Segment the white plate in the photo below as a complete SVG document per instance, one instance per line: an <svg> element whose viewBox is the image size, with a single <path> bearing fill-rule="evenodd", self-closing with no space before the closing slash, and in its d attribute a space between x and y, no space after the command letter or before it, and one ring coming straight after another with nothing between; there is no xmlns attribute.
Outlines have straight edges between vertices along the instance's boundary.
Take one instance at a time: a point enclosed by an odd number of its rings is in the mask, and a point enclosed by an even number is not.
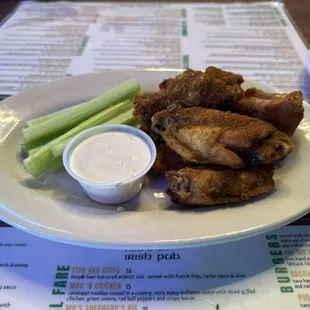
<svg viewBox="0 0 310 310"><path fill-rule="evenodd" d="M308 50L306 54L306 60L305 58L306 66L307 70L309 75L310 75L310 50Z"/></svg>
<svg viewBox="0 0 310 310"><path fill-rule="evenodd" d="M269 194L246 203L219 207L182 210L175 208L166 209L172 204L165 193L166 183L163 177L153 180L149 180L140 195L130 202L118 207L97 204L86 197L78 183L65 172L47 175L38 181L33 181L24 169L20 157L21 131L26 120L90 99L111 88L131 77L137 78L141 83L143 88L148 91L155 91L159 82L165 78L173 76L178 72L111 72L91 74L63 79L28 90L2 102L0 108L0 218L12 225L33 234L49 239L86 246L104 248L166 248L196 246L224 242L246 237L265 232L293 221L310 211L309 179L310 175L310 136L309 107L305 104L306 116L293 138L296 148L294 152L285 159L282 166L275 174L276 190ZM267 91L275 91L271 87L248 81L244 83L244 88L256 86Z"/></svg>

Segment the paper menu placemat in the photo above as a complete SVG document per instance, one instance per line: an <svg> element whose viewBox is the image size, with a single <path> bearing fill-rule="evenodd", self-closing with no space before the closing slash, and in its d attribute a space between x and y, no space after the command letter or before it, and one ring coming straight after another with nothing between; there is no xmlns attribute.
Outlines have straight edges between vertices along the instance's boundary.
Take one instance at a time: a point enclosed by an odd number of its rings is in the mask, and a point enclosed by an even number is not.
<svg viewBox="0 0 310 310"><path fill-rule="evenodd" d="M263 235L225 244L206 247L183 249L143 251L104 250L78 247L44 240L13 228L0 228L0 306L18 310L23 309L39 310L44 309L110 310L137 309L141 310L174 309L216 309L217 303L220 310L249 310L274 309L291 310L310 307L310 229L306 226L289 226Z"/></svg>
<svg viewBox="0 0 310 310"><path fill-rule="evenodd" d="M268 83L285 91L301 89L307 99L310 91L310 80L304 65L306 48L280 4L273 2L223 4L151 3L82 3L62 2L42 3L31 1L22 3L16 11L3 25L0 32L0 95L10 95L18 92L25 88L48 82L67 75L74 75L106 70L133 69L182 69L190 68L203 70L211 64L225 69L241 73L246 77Z"/></svg>

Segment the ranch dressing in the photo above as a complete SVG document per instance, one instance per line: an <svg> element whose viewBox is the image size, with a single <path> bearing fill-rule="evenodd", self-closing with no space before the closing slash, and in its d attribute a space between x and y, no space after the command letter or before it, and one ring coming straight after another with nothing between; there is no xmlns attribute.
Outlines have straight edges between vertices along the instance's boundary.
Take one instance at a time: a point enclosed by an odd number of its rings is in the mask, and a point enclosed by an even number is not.
<svg viewBox="0 0 310 310"><path fill-rule="evenodd" d="M109 131L89 137L78 145L73 151L70 159L70 163L72 171L79 176L89 181L100 183L119 183L132 178L140 174L149 164L151 160L151 152L148 146L143 139L130 133L114 131Z"/></svg>

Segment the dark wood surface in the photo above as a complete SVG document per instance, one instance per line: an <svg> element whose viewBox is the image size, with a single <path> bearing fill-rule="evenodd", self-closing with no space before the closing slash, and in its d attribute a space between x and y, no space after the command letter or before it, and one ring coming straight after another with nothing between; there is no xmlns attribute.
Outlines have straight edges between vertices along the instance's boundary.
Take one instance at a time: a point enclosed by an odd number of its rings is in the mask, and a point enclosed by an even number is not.
<svg viewBox="0 0 310 310"><path fill-rule="evenodd" d="M285 8L293 23L303 38L306 44L310 49L310 1L308 0L284 0L283 3Z"/></svg>
<svg viewBox="0 0 310 310"><path fill-rule="evenodd" d="M283 0L282 2L287 13L303 39L306 45L310 48L310 0ZM0 21L7 17L16 7L20 2L19 0L0 0ZM218 0L206 1L196 0L192 2L218 2L222 3L224 2L228 3L235 2L254 2L249 0L240 0L236 1L230 0ZM295 225L310 225L310 214L299 221L292 223ZM180 0L176 2L190 2L190 0ZM6 225L6 224L0 222L0 227ZM50 1L44 1L47 2L52 2ZM256 2L261 1L256 0ZM262 1L267 1L265 0L260 0ZM160 2L159 0L155 2ZM147 1L151 2L152 0ZM134 1L138 0L131 0Z"/></svg>

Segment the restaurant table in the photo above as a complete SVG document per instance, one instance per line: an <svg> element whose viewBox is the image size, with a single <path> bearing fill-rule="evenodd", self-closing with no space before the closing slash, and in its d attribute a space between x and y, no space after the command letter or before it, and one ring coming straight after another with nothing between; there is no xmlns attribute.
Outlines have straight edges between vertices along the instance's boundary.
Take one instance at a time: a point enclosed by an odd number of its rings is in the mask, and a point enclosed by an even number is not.
<svg viewBox="0 0 310 310"><path fill-rule="evenodd" d="M285 0L283 1L278 1L283 3L285 8L286 12L297 29L306 46L309 47L310 45L310 18L309 20L310 12L310 0ZM5 19L9 14L13 12L16 7L21 1L15 0L2 0L0 3L0 20ZM298 221L291 224L292 225L310 225L310 213ZM195 2L205 3L210 2L217 3L229 3L236 2L231 0L219 1L215 0L211 1L202 1L196 0ZM239 0L238 2L261 2L259 1ZM8 225L0 221L0 227ZM46 2L53 2L51 1L43 1ZM187 2L185 1L177 1L180 2Z"/></svg>
<svg viewBox="0 0 310 310"><path fill-rule="evenodd" d="M310 14L310 0L284 0L282 1L278 1L283 3L285 7L287 12L290 16L295 25L299 31L305 43L309 48L310 44L310 22L309 18ZM14 8L22 1L16 0L0 0L0 20L2 20L14 10ZM222 0L205 1L197 0L195 1L186 1L189 2L199 2L204 3L208 2L219 3L231 3L237 1L229 0L220 1ZM238 2L262 2L266 0L258 0L254 1L248 0L238 0ZM165 2L163 1L153 1L156 2ZM179 2L187 2L181 0ZM53 2L51 1L44 1L47 2Z"/></svg>
<svg viewBox="0 0 310 310"><path fill-rule="evenodd" d="M179 249L178 248L136 251L131 249L121 250L86 248L38 238L19 229L5 228L10 225L0 221L1 232L0 237L0 308L40 310L44 309L89 310L99 310L211 309L215 310L236 309L266 310L273 309L291 310L310 306L310 296L309 292L310 282L310 213L285 227L254 237L218 245ZM306 47L310 48L310 0L283 0L284 9L299 33ZM13 13L20 1L16 0L0 0L0 23ZM202 3L231 3L236 1L227 0L196 1ZM239 0L235 2L267 2L258 0L253 1ZM124 294L116 298L114 292ZM180 0L176 2L192 2Z"/></svg>

